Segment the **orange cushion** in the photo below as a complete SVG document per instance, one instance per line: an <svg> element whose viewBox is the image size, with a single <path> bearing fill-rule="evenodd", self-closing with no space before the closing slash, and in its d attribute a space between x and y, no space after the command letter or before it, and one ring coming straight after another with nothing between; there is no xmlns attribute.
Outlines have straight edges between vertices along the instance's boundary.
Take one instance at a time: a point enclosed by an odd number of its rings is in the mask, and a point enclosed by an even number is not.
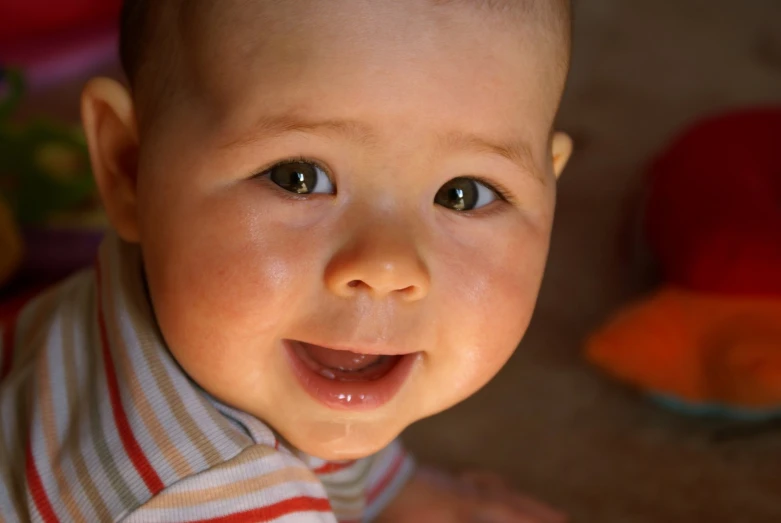
<svg viewBox="0 0 781 523"><path fill-rule="evenodd" d="M614 316L610 322L591 336L587 343L587 356L595 364L616 378L648 391L674 396L690 402L718 403L742 407L768 407L781 405L781 299L767 298L741 298L692 292L668 286L647 299L629 306Z"/></svg>

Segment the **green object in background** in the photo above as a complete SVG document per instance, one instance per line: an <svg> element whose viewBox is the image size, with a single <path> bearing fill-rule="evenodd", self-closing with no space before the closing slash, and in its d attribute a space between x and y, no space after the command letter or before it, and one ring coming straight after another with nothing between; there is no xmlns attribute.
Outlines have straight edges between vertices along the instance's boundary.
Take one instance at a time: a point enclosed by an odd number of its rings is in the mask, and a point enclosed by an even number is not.
<svg viewBox="0 0 781 523"><path fill-rule="evenodd" d="M14 125L10 119L24 96L25 84L22 74L14 70L4 70L0 70L0 195L8 204L20 226L32 226L45 225L61 214L94 204L96 197L96 190L91 173L87 144L80 129L45 121L37 121L22 125Z"/></svg>

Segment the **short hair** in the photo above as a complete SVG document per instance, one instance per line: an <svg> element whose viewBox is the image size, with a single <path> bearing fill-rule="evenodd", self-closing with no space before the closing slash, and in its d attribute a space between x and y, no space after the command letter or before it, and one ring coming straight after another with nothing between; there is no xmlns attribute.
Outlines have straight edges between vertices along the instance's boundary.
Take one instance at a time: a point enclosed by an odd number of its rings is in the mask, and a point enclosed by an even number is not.
<svg viewBox="0 0 781 523"><path fill-rule="evenodd" d="M151 43L164 35L152 25L157 17L162 15L162 6L181 9L181 5L192 0L177 1L173 0L124 0L120 23L120 49L121 65L132 87L139 74L140 69L148 57ZM516 8L521 4L546 2L544 13L549 20L554 20L558 27L564 27L564 34L567 57L567 65L569 60L572 16L571 0L432 0L437 4L460 3L471 3L483 8L500 11ZM172 32L162 32L170 36Z"/></svg>
<svg viewBox="0 0 781 523"><path fill-rule="evenodd" d="M120 18L120 34L119 53L122 67L131 84L135 80L141 59L148 41L147 26L147 20L149 16L149 0L124 0Z"/></svg>

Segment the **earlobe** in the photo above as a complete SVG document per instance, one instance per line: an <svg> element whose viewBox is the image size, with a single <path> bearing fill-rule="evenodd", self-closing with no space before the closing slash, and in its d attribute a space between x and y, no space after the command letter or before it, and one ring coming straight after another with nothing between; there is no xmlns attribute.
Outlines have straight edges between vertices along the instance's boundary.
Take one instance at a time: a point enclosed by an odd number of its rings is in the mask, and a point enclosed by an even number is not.
<svg viewBox="0 0 781 523"><path fill-rule="evenodd" d="M573 152L573 142L570 136L562 132L558 132L553 135L551 149L554 173L557 179L559 178L566 166Z"/></svg>
<svg viewBox="0 0 781 523"><path fill-rule="evenodd" d="M128 242L139 242L139 232L137 214L137 193L138 133L132 99L127 89L118 82L104 78L98 78L90 81L84 89L82 96L82 120L88 143L93 171L108 218L119 235Z"/></svg>

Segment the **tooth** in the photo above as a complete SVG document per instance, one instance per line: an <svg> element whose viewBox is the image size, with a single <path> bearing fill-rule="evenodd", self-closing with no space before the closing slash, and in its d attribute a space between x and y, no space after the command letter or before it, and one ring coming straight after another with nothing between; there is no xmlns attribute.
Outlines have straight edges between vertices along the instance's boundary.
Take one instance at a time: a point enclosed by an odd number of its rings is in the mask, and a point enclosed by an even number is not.
<svg viewBox="0 0 781 523"><path fill-rule="evenodd" d="M334 380L336 379L336 375L331 370L327 369L321 369L319 373L320 373L320 375L330 380Z"/></svg>

